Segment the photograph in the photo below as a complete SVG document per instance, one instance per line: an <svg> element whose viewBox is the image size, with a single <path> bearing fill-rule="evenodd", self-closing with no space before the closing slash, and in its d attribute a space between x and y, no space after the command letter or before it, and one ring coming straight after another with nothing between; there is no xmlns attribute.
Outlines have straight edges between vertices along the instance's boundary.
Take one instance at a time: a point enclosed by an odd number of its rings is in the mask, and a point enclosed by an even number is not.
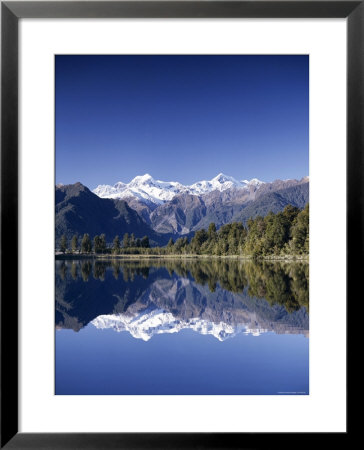
<svg viewBox="0 0 364 450"><path fill-rule="evenodd" d="M309 395L309 55L185 54L112 55L55 54L55 298L49 297L55 304L55 369L54 394L62 395Z"/></svg>

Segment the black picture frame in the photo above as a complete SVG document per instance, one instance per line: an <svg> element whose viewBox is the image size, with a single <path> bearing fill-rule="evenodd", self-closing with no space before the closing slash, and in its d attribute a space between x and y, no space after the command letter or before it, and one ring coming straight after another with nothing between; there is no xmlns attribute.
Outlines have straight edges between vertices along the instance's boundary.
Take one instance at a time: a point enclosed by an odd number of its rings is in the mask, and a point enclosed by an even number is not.
<svg viewBox="0 0 364 450"><path fill-rule="evenodd" d="M359 290L359 284L363 271L363 260L354 256L363 256L363 197L364 111L364 1L318 1L314 0L298 1L238 1L71 1L67 2L57 1L1 1L1 231L1 443L1 448L12 449L55 449L78 448L82 449L125 448L135 449L154 448L194 449L211 448L270 448L274 440L279 440L280 447L287 447L296 444L307 445L309 439L314 438L316 444L328 444L327 434L321 433L256 433L58 433L18 433L18 325L7 318L18 317L18 210L18 22L20 18L236 18L347 18L347 222L347 306ZM350 431L347 412L347 433L330 433L340 445L347 445Z"/></svg>

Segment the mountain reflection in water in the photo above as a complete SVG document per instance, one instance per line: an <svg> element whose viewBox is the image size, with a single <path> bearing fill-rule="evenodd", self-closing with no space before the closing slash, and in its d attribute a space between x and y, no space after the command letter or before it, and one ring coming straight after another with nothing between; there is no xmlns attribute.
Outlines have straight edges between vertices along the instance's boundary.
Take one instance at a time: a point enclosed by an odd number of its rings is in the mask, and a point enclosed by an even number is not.
<svg viewBox="0 0 364 450"><path fill-rule="evenodd" d="M308 264L297 262L286 263L276 262L264 262L260 263L234 260L212 259L190 260L177 259L131 260L114 259L110 260L68 260L56 261L56 328L78 331L90 323L97 328L109 328L119 332L128 331L132 337L147 341L157 334L174 333L184 329L190 329L201 334L209 334L222 341L241 333L257 335L270 331L280 334L302 334L308 337L309 323Z"/></svg>

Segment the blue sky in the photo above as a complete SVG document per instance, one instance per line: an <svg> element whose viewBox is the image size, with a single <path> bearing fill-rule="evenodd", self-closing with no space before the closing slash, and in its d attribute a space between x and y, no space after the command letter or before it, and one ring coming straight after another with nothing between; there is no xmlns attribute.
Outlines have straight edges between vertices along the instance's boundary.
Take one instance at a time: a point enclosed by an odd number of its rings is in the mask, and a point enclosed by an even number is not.
<svg viewBox="0 0 364 450"><path fill-rule="evenodd" d="M100 184L113 184L118 181L128 182L137 175L148 173L157 179L188 184L204 179L210 179L221 172L241 180L255 177L267 182L275 179L300 178L308 174L309 110L309 56L286 56L210 55L184 56L56 55L56 183L73 183L80 181L91 189Z"/></svg>

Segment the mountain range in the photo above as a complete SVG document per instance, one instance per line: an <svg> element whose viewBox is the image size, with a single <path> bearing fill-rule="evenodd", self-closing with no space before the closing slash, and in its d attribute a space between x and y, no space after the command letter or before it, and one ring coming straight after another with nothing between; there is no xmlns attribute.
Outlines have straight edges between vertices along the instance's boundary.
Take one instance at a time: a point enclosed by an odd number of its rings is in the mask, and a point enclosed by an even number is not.
<svg viewBox="0 0 364 450"><path fill-rule="evenodd" d="M168 236L162 236L155 232L140 216L136 211L128 206L128 203L122 200L102 199L93 193L85 186L80 183L62 186L56 186L55 199L55 227L56 243L64 233L69 240L75 234L81 236L85 233L89 234L91 238L102 233L106 235L107 242L112 242L113 238L118 234L121 238L124 233L134 233L136 237L142 237L147 235L153 244L165 244L168 240Z"/></svg>
<svg viewBox="0 0 364 450"><path fill-rule="evenodd" d="M209 181L205 180L197 182L191 185L184 185L178 182L173 181L167 182L156 180L150 175L137 176L128 183L118 182L114 185L99 185L92 191L102 198L126 199L133 197L138 199L146 203L152 203L158 205L171 200L177 195L186 194L201 196L216 190L221 192L233 188L248 190L256 188L265 183L257 179L239 181L221 173Z"/></svg>
<svg viewBox="0 0 364 450"><path fill-rule="evenodd" d="M111 242L117 233L120 237L126 232L133 233L137 237L148 235L153 244L164 245L170 237L177 238L182 235L191 235L197 230L208 227L212 221L218 227L233 221L240 221L244 223L251 217L265 215L269 212L277 213L289 204L301 208L305 206L309 199L309 178L305 177L299 180L278 180L268 183L256 179L239 181L221 173L209 181L203 180L190 185L184 185L176 181L166 182L154 179L148 174L136 177L128 183L119 182L114 185L99 185L92 191L80 183L56 186L56 242L64 233L69 239L74 234L89 233L91 237L97 234L105 233L107 241Z"/></svg>

